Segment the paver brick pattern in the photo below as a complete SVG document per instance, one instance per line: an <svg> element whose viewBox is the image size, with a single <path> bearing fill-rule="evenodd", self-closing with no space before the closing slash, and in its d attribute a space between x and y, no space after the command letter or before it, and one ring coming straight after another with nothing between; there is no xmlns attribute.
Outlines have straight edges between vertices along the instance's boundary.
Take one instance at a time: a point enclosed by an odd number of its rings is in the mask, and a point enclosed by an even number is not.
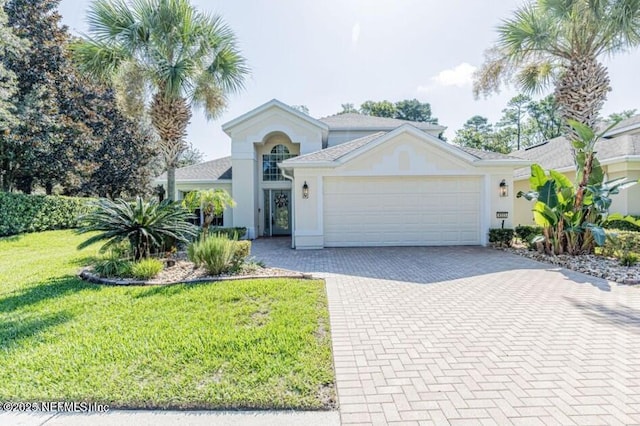
<svg viewBox="0 0 640 426"><path fill-rule="evenodd" d="M253 255L271 266L307 272L326 279L330 314L338 395L342 424L608 424L640 424L640 288L619 285L498 251L479 247L434 247L352 248L303 251L290 250L288 239L264 239L253 242Z"/></svg>

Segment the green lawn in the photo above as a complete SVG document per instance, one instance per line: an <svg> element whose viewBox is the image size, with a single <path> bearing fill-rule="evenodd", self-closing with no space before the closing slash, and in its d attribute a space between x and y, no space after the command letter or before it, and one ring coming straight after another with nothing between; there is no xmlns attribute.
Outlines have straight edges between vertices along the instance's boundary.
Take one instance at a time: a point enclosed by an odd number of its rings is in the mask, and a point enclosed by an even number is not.
<svg viewBox="0 0 640 426"><path fill-rule="evenodd" d="M210 408L291 408L318 409L332 407L335 397L326 295L323 281L284 279L254 280L160 287L109 287L85 283L74 276L78 270L97 251L97 247L78 252L75 247L86 236L78 236L69 231L52 231L0 239L0 401L88 401L109 404L113 407Z"/></svg>

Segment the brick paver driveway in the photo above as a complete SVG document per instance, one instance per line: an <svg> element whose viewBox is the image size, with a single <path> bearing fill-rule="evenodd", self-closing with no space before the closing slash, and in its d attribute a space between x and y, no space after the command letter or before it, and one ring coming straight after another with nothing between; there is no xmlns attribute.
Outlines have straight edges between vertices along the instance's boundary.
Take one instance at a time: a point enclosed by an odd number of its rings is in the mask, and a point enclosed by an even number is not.
<svg viewBox="0 0 640 426"><path fill-rule="evenodd" d="M252 254L272 266L311 272L326 279L331 321L340 412L343 423L406 424L640 424L640 288L622 286L489 249L477 248L364 248L295 251L288 248L286 240L256 240Z"/></svg>

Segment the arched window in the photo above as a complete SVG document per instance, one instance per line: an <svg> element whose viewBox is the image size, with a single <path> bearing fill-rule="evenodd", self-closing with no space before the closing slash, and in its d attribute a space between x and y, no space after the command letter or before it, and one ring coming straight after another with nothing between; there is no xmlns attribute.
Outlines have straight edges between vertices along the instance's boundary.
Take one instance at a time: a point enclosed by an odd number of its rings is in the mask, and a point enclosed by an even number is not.
<svg viewBox="0 0 640 426"><path fill-rule="evenodd" d="M277 164L285 160L297 156L291 153L285 145L279 144L272 148L269 154L263 154L263 181L277 181L286 179L282 175L279 168L278 169Z"/></svg>

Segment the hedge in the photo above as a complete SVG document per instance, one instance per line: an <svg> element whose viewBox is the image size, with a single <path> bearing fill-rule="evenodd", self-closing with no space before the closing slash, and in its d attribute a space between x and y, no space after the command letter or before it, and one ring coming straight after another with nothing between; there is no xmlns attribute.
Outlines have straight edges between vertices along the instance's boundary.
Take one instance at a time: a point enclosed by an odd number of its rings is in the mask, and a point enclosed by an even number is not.
<svg viewBox="0 0 640 426"><path fill-rule="evenodd" d="M501 246L511 247L514 234L514 230L512 229L493 228L489 230L489 242Z"/></svg>
<svg viewBox="0 0 640 426"><path fill-rule="evenodd" d="M78 217L89 212L89 202L95 199L87 198L20 194L0 192L0 236L6 236L29 232L36 232L48 230L74 228L78 226Z"/></svg>

